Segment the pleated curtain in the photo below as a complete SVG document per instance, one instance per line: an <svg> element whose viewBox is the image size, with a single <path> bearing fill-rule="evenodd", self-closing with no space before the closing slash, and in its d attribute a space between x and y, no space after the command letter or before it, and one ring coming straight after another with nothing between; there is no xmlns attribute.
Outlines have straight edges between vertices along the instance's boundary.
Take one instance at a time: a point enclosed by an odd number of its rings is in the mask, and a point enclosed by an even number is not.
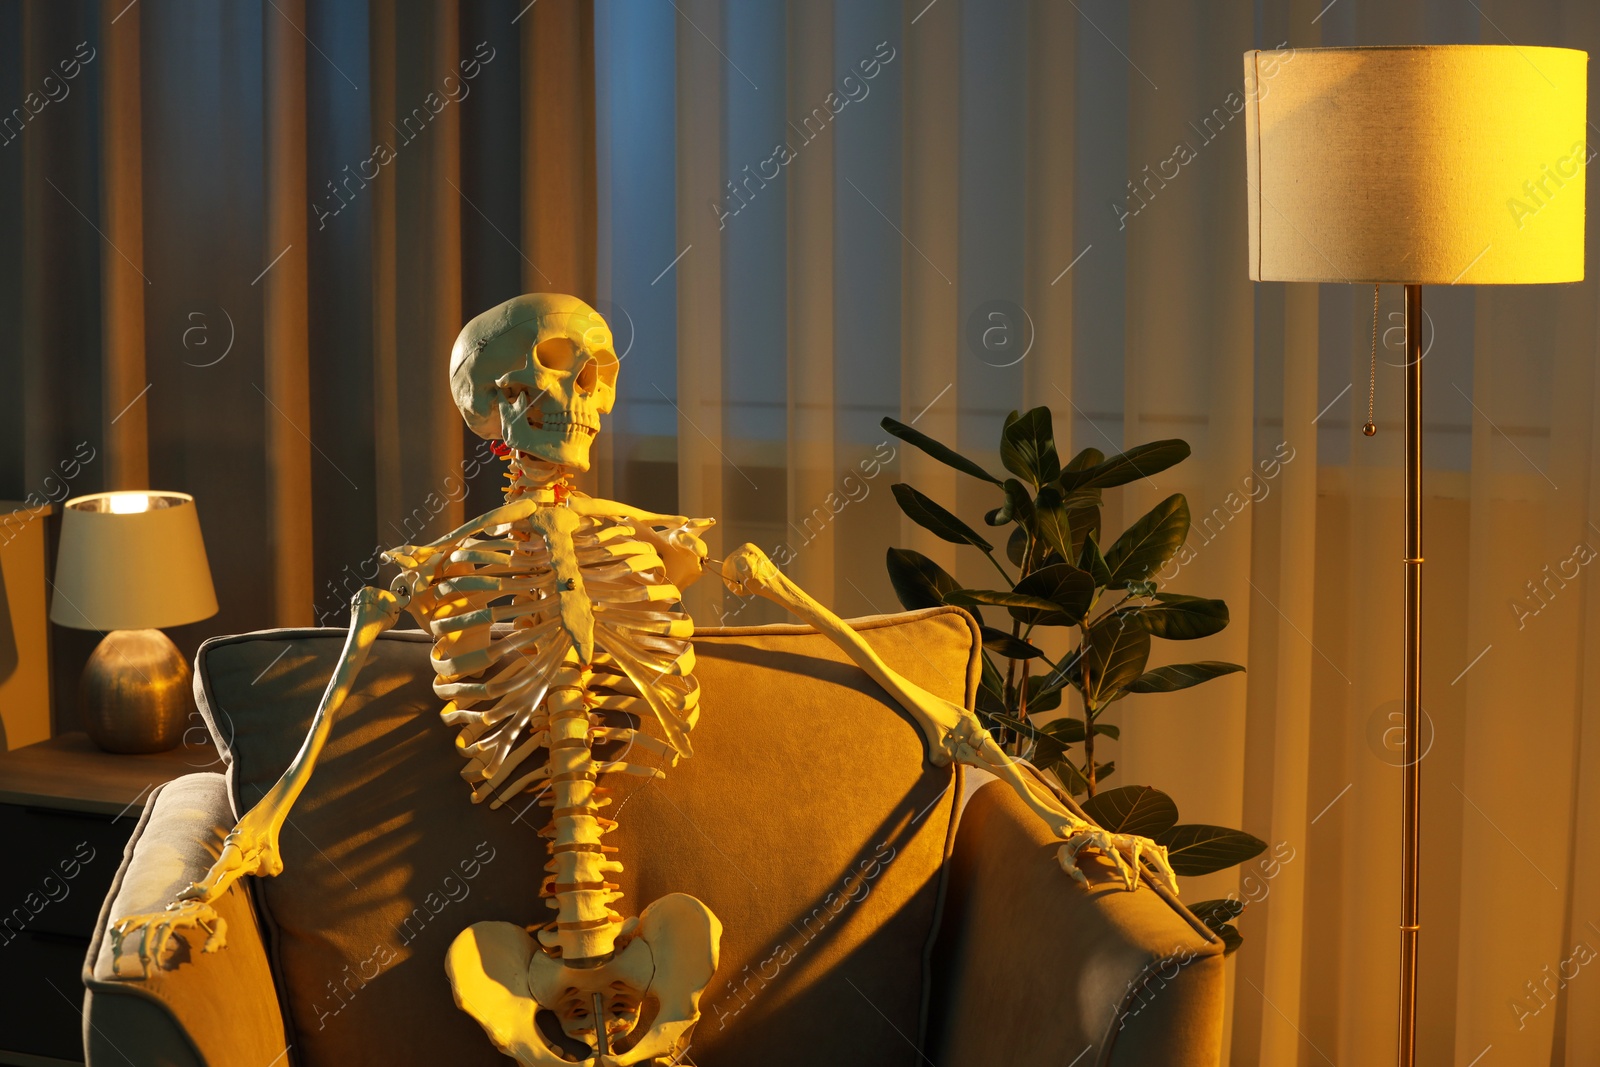
<svg viewBox="0 0 1600 1067"><path fill-rule="evenodd" d="M504 482L485 444L466 432L445 388L450 346L466 317L523 291L556 290L594 298L595 214L592 13L587 2L441 4L283 1L198 5L108 2L89 4L16 3L0 9L0 92L17 106L0 132L4 325L0 497L60 503L70 495L116 488L178 489L196 495L222 610L216 617L173 633L188 651L206 636L272 625L344 624L351 595L364 584L388 582L377 557L382 547L432 538L493 505ZM57 725L73 726L76 673L96 636L54 628Z"/></svg>

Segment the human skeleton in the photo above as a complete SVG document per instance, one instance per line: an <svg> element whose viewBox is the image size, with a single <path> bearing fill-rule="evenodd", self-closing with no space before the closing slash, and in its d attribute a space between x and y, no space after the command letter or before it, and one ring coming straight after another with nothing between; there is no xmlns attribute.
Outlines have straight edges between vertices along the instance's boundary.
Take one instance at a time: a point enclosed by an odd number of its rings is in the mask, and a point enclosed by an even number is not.
<svg viewBox="0 0 1600 1067"><path fill-rule="evenodd" d="M721 924L694 896L670 893L626 919L612 907L622 895L608 876L623 869L601 839L616 823L600 813L612 801L601 780L613 774L665 777L660 770L624 761L633 752L687 758L699 704L690 616L681 608L681 590L701 575L709 553L698 535L714 520L655 514L572 491L566 479L588 468L590 445L615 400L618 362L606 322L583 301L560 295L527 295L508 301L468 322L452 352L450 378L455 401L472 431L512 449L505 503L436 541L386 553L402 570L388 591L369 587L356 594L345 648L300 751L274 787L228 834L219 860L163 912L121 918L112 927L117 953L136 930L144 970L158 964L175 929L206 931L205 952L225 947L225 926L211 905L241 876L280 874L279 834L375 639L407 609L434 634L431 659L444 722L454 727L474 801L494 806L535 787L552 813L543 895L556 918L540 928L495 921L475 924L457 936L445 960L457 1004L477 1019L500 1050L529 1067L572 1063L537 1028L535 1012L551 1009L569 1037L592 1046L591 1067L622 1067L680 1054L699 1015L698 1000L716 970ZM1059 862L1082 883L1076 856L1087 847L1114 860L1131 890L1142 867L1177 890L1164 850L1143 838L1108 832L1087 822L1005 755L970 711L923 690L891 670L853 630L783 575L761 550L747 543L721 562L720 575L738 593L757 593L791 610L833 640L913 717L925 733L934 763L963 762L1004 779L1062 841ZM664 741L626 724L646 718L661 725ZM635 1034L647 998L656 1008L648 1029Z"/></svg>

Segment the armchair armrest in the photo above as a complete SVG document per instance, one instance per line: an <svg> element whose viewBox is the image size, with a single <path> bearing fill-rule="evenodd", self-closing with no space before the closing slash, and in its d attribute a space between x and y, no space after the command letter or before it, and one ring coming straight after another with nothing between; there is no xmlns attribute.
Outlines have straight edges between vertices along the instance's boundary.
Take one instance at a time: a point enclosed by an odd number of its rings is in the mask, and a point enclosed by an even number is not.
<svg viewBox="0 0 1600 1067"><path fill-rule="evenodd" d="M1008 786L993 781L974 792L961 817L953 851L939 935L933 953L933 983L928 1028L932 1060L944 1067L1022 1063L1063 1067L1130 1067L1154 1063L1175 1067L1213 1067L1219 1062L1224 992L1223 945L1208 929L1147 882L1130 893L1109 861L1085 857L1082 865L1091 882L1087 890L1073 881L1056 860L1057 843Z"/></svg>
<svg viewBox="0 0 1600 1067"><path fill-rule="evenodd" d="M238 883L213 904L227 924L227 947L216 954L201 954L204 934L177 932L166 966L153 969L149 978L116 977L108 927L117 917L162 909L181 889L204 874L220 853L223 837L235 821L223 774L201 773L180 777L154 792L130 841L100 916L85 964L85 1047L88 1064L164 1067L258 1067L279 1061L287 1043L277 992L257 919L246 889ZM129 974L124 957L122 975Z"/></svg>

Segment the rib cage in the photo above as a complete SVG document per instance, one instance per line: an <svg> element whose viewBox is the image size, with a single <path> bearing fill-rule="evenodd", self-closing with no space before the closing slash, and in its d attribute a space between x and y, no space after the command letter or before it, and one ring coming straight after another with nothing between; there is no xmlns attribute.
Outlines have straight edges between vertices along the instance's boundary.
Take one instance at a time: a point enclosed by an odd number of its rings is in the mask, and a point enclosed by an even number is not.
<svg viewBox="0 0 1600 1067"><path fill-rule="evenodd" d="M425 618L435 639L431 654L435 694L448 701L440 715L447 724L461 727L455 745L467 762L461 776L474 786L475 803L497 792L496 807L537 781L514 773L538 752L547 751L549 722L543 708L557 670L574 652L574 641L561 625L557 584L549 547L529 523L516 523L464 541L425 566L412 607ZM692 619L675 606L680 597L654 548L627 522L585 515L571 537L586 594L594 613L595 656L587 695L597 740L624 743L676 757L691 754L688 736L698 714L698 684L693 675ZM667 745L616 722L617 712L635 715L642 701L661 725ZM509 624L511 630L495 633L495 624Z"/></svg>

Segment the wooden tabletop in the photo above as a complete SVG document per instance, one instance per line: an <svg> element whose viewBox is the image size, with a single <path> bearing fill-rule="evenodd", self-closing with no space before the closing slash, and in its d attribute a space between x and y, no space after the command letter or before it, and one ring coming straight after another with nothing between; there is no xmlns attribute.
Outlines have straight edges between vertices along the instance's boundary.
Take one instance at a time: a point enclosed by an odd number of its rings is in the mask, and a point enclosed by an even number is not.
<svg viewBox="0 0 1600 1067"><path fill-rule="evenodd" d="M159 754L125 755L102 752L83 732L74 732L0 754L0 802L117 815L140 806L154 788L184 774L226 769L211 745L183 746Z"/></svg>

